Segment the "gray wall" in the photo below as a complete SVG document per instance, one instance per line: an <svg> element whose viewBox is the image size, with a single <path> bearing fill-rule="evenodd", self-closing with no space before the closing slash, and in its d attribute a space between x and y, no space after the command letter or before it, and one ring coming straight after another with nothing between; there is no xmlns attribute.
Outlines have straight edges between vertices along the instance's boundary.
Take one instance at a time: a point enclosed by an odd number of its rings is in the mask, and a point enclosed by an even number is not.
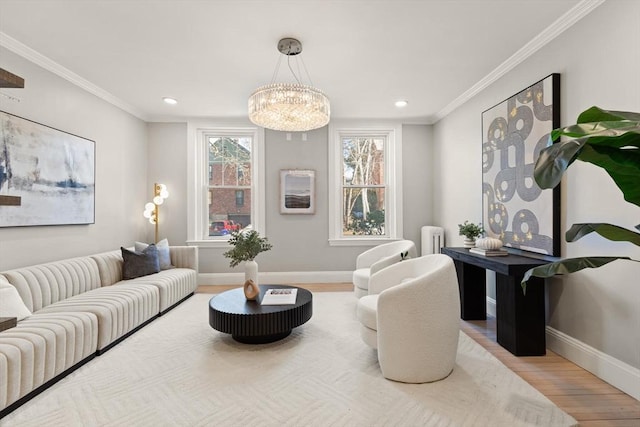
<svg viewBox="0 0 640 427"><path fill-rule="evenodd" d="M351 247L329 247L328 176L328 131L325 127L307 133L307 141L302 141L300 133L293 133L290 142L286 138L286 133L267 130L265 135L266 189L266 234L273 246L273 250L260 254L260 272L350 271L354 268L357 255L368 248L363 246ZM162 182L168 185L171 195L161 208L162 219L160 230L161 237L168 237L171 244L183 244L187 240L186 175L187 128L185 123L149 123L149 189L154 182ZM428 194L432 179L429 159L431 155L431 128L425 125L403 125L404 237L413 241L420 247L420 227L430 224L432 208ZM305 169L316 170L316 213L312 215L282 215L279 209L280 169ZM222 256L224 249L202 247L199 252L201 273L212 273L241 272L228 266L228 260ZM148 236L152 239L153 227L148 226Z"/></svg>
<svg viewBox="0 0 640 427"><path fill-rule="evenodd" d="M110 250L118 249L122 245L127 246L144 237L144 220L141 216L147 183L147 132L145 123L116 107L99 99L69 82L49 72L4 48L0 48L1 67L25 79L25 89L3 89L3 92L19 97L22 101L16 102L0 96L0 110L96 141L96 183L95 224L89 225L0 228L0 271L18 267ZM16 209L12 207L0 207L0 216L4 209Z"/></svg>
<svg viewBox="0 0 640 427"><path fill-rule="evenodd" d="M187 127L186 123L148 123L148 173L146 183L146 201L150 201L153 196L153 183L161 183L166 185L170 195L159 208L160 221L159 226L159 239L167 238L171 244L184 244L187 234L187 194L186 190L187 182L186 166L187 162L186 141ZM147 222L145 227L146 233L146 241L153 242L155 227Z"/></svg>
<svg viewBox="0 0 640 427"><path fill-rule="evenodd" d="M457 224L466 219L479 221L481 217L481 189L479 183L481 175L480 147L481 135L481 112L553 72L561 73L561 124L573 124L580 112L593 105L611 109L640 111L640 56L637 49L640 36L640 2L611 2L604 4L481 93L434 126L434 173L442 179L434 189L436 222L445 226L450 243L462 244L462 239L457 234ZM548 281L548 326L636 368L640 368L640 290L639 284L640 263L618 261L608 266ZM620 192L603 170L591 165L580 162L571 166L562 183L562 235L575 222L608 222L632 228L638 221L638 208L624 201ZM564 257L595 255L625 255L640 260L640 249L628 243L612 243L596 236L589 236L575 243L563 242L561 250Z"/></svg>

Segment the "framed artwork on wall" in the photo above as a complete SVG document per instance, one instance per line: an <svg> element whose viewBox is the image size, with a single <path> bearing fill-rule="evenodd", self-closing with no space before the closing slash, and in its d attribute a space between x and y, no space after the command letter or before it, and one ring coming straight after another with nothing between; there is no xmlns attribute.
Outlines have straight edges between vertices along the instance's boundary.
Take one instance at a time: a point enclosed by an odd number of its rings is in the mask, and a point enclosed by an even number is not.
<svg viewBox="0 0 640 427"><path fill-rule="evenodd" d="M2 138L0 142L0 227L87 224L93 224L95 220L95 145L94 141L74 135L4 112L0 111Z"/></svg>
<svg viewBox="0 0 640 427"><path fill-rule="evenodd" d="M306 170L288 169L280 171L280 210L282 214L315 214L315 170Z"/></svg>
<svg viewBox="0 0 640 427"><path fill-rule="evenodd" d="M541 150L550 143L549 136L552 129L560 127L560 75L555 72L482 113L482 179L483 223L487 236L501 239L505 246L546 255L560 256L560 186L552 190L542 190L535 181L533 174L535 163Z"/></svg>

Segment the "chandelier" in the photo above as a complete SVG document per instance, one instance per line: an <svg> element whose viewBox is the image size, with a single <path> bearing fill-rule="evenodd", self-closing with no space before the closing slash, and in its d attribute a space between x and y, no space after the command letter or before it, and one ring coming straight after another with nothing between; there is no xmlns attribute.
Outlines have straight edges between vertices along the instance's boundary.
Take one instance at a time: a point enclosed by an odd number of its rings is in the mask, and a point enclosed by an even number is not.
<svg viewBox="0 0 640 427"><path fill-rule="evenodd" d="M280 57L270 84L257 88L248 100L249 118L254 124L269 129L281 131L308 131L325 126L329 122L330 114L330 108L329 99L319 90L310 85L303 84L292 68L290 58L302 53L302 45L297 39L289 38L283 38L278 43L277 49L283 54L287 56L287 65L297 83L274 83L276 78L282 57ZM309 73L305 71L310 82Z"/></svg>

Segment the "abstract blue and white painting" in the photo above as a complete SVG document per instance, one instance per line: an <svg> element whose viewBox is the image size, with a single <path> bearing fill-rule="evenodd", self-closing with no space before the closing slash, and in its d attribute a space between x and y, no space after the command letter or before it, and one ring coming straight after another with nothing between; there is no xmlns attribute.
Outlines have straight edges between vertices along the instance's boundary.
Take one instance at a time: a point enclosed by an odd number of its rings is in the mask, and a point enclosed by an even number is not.
<svg viewBox="0 0 640 427"><path fill-rule="evenodd" d="M95 145L94 141L74 135L4 112L0 112L1 129L0 152L0 227L84 224L91 224L95 222Z"/></svg>

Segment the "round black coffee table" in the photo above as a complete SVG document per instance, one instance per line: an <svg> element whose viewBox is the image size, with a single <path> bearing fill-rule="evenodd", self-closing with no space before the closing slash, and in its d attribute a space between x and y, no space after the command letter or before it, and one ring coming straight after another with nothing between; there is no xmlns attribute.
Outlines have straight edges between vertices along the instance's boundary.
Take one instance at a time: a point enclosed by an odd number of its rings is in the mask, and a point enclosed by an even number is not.
<svg viewBox="0 0 640 427"><path fill-rule="evenodd" d="M231 334L234 340L244 343L259 344L273 342L288 336L293 328L302 325L312 317L312 293L305 289L298 288L296 302L295 304L280 305L261 305L260 302L268 289L296 288L291 286L277 285L259 285L260 293L256 301L247 301L242 288L233 289L212 297L209 303L209 323L211 327L218 331Z"/></svg>

